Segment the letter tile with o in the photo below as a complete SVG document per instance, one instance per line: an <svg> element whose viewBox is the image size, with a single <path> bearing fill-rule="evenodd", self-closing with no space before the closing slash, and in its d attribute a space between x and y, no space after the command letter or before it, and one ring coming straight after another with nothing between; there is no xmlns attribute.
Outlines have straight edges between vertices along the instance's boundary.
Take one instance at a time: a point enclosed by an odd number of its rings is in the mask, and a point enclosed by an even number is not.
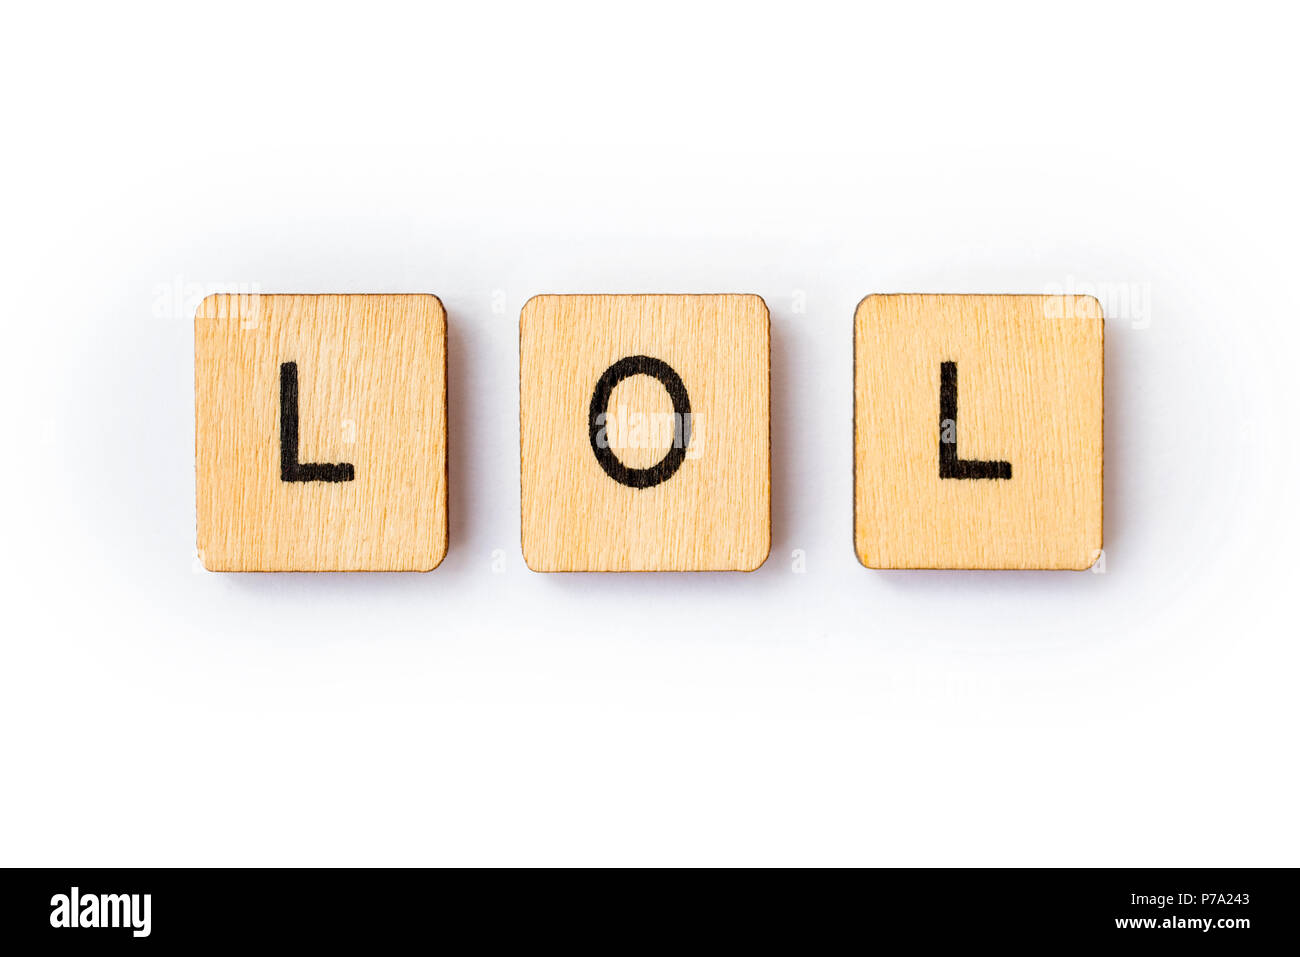
<svg viewBox="0 0 1300 957"><path fill-rule="evenodd" d="M526 564L535 571L663 571L754 570L766 559L770 545L770 341L768 309L755 295L544 295L528 300L520 319L520 394L522 543Z"/></svg>

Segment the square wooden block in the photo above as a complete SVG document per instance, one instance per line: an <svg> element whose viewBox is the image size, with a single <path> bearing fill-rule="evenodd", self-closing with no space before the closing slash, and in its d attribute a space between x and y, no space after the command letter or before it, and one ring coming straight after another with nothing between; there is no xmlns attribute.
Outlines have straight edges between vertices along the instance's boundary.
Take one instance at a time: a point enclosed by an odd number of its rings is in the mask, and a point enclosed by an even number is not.
<svg viewBox="0 0 1300 957"><path fill-rule="evenodd" d="M1083 296L943 295L872 295L860 302L855 319L855 546L860 561L870 568L1087 569L1099 557L1102 543L1103 316L1097 299Z"/></svg>
<svg viewBox="0 0 1300 957"><path fill-rule="evenodd" d="M430 295L213 295L202 301L195 318L198 547L205 567L213 571L428 571L439 565L447 550L446 403L446 320L441 301Z"/></svg>
<svg viewBox="0 0 1300 957"><path fill-rule="evenodd" d="M531 298L522 311L520 325L520 391L522 542L526 564L535 571L661 571L752 570L764 563L770 547L769 314L763 299L753 295L548 295Z"/></svg>

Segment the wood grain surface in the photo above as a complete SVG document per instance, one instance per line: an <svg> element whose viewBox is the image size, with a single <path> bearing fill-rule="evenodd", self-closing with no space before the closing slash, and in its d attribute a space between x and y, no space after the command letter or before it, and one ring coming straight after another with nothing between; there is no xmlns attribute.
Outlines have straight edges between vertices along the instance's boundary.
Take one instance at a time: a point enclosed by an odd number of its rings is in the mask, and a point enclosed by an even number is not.
<svg viewBox="0 0 1300 957"><path fill-rule="evenodd" d="M855 319L855 548L861 563L872 568L1086 569L1098 559L1102 545L1103 319L1099 302L1091 297L988 295L873 295L860 302ZM941 365L953 363L957 415L950 435L962 460L1007 462L1011 478L940 477Z"/></svg>
<svg viewBox="0 0 1300 957"><path fill-rule="evenodd" d="M522 541L526 563L534 571L661 571L752 570L763 564L770 547L770 358L768 309L761 298L751 295L545 295L529 300L520 319L520 393ZM620 360L641 355L667 364L679 377L689 399L692 423L685 458L671 476L651 487L629 487L609 475L594 453L588 418L597 382ZM625 377L608 397L609 442L618 462L631 469L650 469L673 449L672 404L666 385L648 374Z"/></svg>
<svg viewBox="0 0 1300 957"><path fill-rule="evenodd" d="M215 571L427 571L437 566L447 550L446 407L446 316L440 300L430 295L214 295L202 301L195 318L196 457L199 553L206 568ZM294 362L299 385L299 457L303 462L352 464L355 476L351 481L284 481L281 465L281 366Z"/></svg>

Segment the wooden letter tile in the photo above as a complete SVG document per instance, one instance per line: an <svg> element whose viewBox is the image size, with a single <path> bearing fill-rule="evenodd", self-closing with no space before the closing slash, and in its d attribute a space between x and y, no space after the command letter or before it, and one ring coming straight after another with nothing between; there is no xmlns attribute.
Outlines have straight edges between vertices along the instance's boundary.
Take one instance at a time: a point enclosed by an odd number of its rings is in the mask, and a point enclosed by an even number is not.
<svg viewBox="0 0 1300 957"><path fill-rule="evenodd" d="M769 315L763 299L752 295L553 295L535 297L524 306L520 324L520 391L522 542L526 563L534 571L658 571L753 570L764 562L770 546Z"/></svg>
<svg viewBox="0 0 1300 957"><path fill-rule="evenodd" d="M1102 543L1102 446L1103 318L1098 300L1084 296L942 295L873 295L860 302L855 320L855 547L862 564L878 568L1086 569L1098 559Z"/></svg>
<svg viewBox="0 0 1300 957"><path fill-rule="evenodd" d="M446 317L441 302L432 295L213 295L203 301L196 315L196 457L199 549L205 567L213 571L428 571L439 564L447 549L446 414Z"/></svg>

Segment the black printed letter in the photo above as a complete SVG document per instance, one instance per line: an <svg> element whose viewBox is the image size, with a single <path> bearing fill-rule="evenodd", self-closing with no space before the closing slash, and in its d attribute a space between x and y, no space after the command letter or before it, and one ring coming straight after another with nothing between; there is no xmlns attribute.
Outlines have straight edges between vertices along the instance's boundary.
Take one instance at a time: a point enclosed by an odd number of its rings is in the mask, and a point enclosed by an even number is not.
<svg viewBox="0 0 1300 957"><path fill-rule="evenodd" d="M1011 463L1007 461L962 460L958 457L957 442L957 366L954 361L941 362L939 461L940 478L969 479L1011 479Z"/></svg>
<svg viewBox="0 0 1300 957"><path fill-rule="evenodd" d="M598 462L607 475L621 484L636 489L650 488L668 480L683 464L690 441L691 409L685 385L674 369L663 360L643 355L624 357L612 365L598 379L589 407L589 436L592 449ZM676 423L674 444L660 462L649 468L630 468L620 461L604 437L605 423L608 403L615 387L626 378L639 374L653 377L663 385L672 402Z"/></svg>
<svg viewBox="0 0 1300 957"><path fill-rule="evenodd" d="M298 462L299 423L298 375L296 362L284 362L280 368L280 434L282 482L307 482L311 481L338 482L353 481L355 476L354 466L349 463L332 464L312 463L302 463Z"/></svg>

